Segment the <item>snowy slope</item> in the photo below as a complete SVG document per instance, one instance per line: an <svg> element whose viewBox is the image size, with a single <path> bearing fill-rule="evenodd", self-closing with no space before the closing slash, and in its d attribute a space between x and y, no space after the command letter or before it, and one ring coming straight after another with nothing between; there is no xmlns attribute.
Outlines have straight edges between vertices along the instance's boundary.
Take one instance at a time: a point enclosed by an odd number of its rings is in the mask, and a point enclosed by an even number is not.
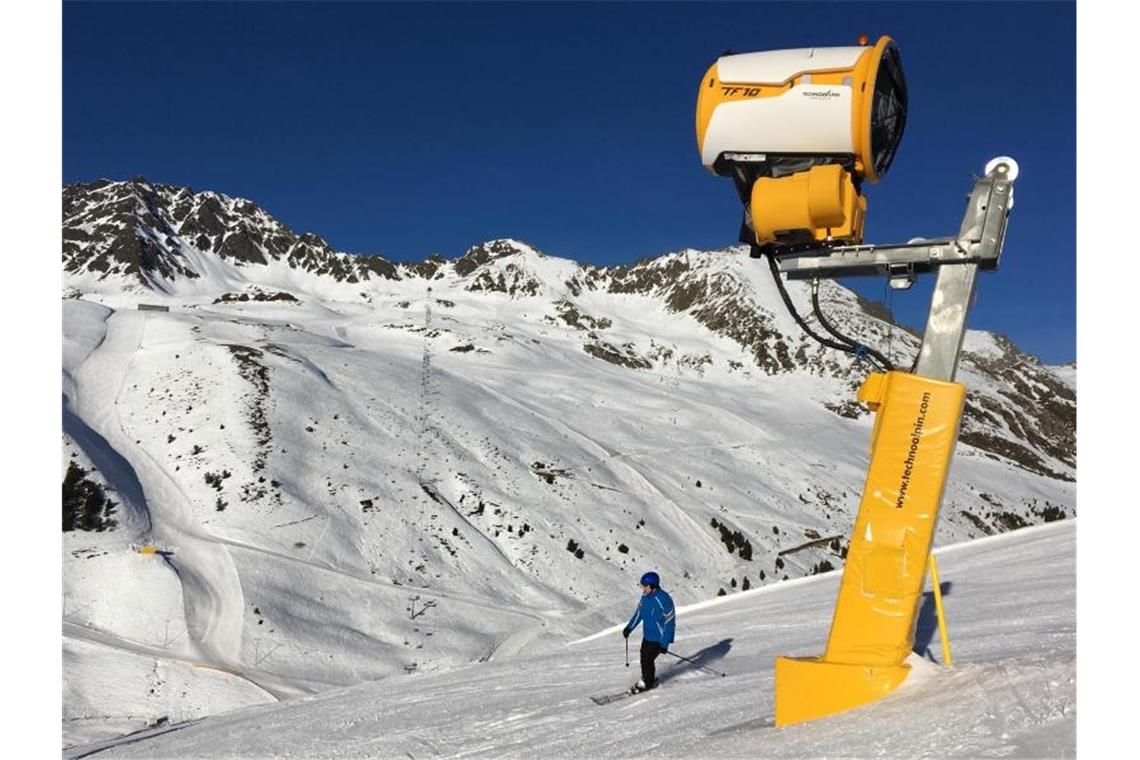
<svg viewBox="0 0 1140 760"><path fill-rule="evenodd" d="M929 592L920 617L917 648L930 644L926 657L911 657L914 671L900 689L873 705L815 722L777 730L770 726L773 709L773 659L780 654L819 654L826 637L839 576L837 572L679 608L676 652L729 676L721 678L685 662L664 657L660 690L599 708L588 697L621 690L637 677L623 666L624 650L618 627L534 654L427 674L378 681L278 705L252 707L190 723L170 725L109 744L73 748L65 756L78 757L105 746L95 757L526 757L744 757L1075 757L1075 521L1067 521L939 550L954 664L944 668ZM622 594L632 609L637 590L630 584Z"/></svg>
<svg viewBox="0 0 1140 760"><path fill-rule="evenodd" d="M865 472L871 417L851 401L867 367L812 345L787 316L766 273L739 251L682 251L627 267L593 268L548 256L519 241L491 241L456 259L353 269L334 253L297 257L303 241L248 202L135 182L66 188L63 377L64 460L86 473L82 494L103 493L115 504L110 526L64 533L64 744L82 744L136 730L160 718L185 721L224 710L314 694L365 681L437 671L539 651L590 633L625 613L619 589L650 566L674 580L678 603L690 603L841 567ZM974 333L961 369L971 392L937 539L946 543L1075 515L1074 376L1039 364L1001 338ZM917 346L914 337L871 315L853 293L829 283L823 294L835 322L905 359ZM170 311L141 311L139 304L160 304Z"/></svg>

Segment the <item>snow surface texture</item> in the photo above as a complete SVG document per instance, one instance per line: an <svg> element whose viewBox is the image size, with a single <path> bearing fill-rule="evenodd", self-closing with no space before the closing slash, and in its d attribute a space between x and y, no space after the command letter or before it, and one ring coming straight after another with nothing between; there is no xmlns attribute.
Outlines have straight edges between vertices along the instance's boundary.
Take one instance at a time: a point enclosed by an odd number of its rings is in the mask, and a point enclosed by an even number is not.
<svg viewBox="0 0 1140 760"><path fill-rule="evenodd" d="M677 651L707 669L663 655L657 690L597 707L589 697L622 690L636 678L635 665L627 670L619 627L535 654L404 679L387 679L276 705L253 707L180 725L165 726L111 743L72 748L65 756L78 758L101 748L96 757L192 758L527 757L811 757L1050 758L1075 757L1076 689L1075 520L943 548L938 553L954 666L943 666L931 593L925 594L916 642L927 654L909 658L914 671L899 689L873 704L835 716L782 729L773 729L773 663L775 656L821 654L838 586L839 571L678 608ZM719 678L706 668L729 674ZM630 605L637 589L628 588Z"/></svg>
<svg viewBox="0 0 1140 760"><path fill-rule="evenodd" d="M114 528L64 533L64 746L83 745L145 728L382 679L401 690L428 674L545 651L629 617L625 590L646 568L659 570L681 605L841 567L865 472L872 417L852 401L867 367L812 344L786 314L767 273L740 251L682 251L630 267L597 269L546 256L518 241L492 241L453 261L367 267L290 233L246 201L112 182L75 195L64 204L87 210L65 220L63 388L64 456L115 503ZM971 391L936 540L944 544L1075 515L1074 369L1043 366L999 336L972 333L959 375ZM873 316L852 292L825 282L824 308L839 327L908 361L918 347L915 337ZM116 270L111 253L135 250L143 252ZM792 282L792 296L807 314L807 288ZM203 216L213 204L229 216Z"/></svg>

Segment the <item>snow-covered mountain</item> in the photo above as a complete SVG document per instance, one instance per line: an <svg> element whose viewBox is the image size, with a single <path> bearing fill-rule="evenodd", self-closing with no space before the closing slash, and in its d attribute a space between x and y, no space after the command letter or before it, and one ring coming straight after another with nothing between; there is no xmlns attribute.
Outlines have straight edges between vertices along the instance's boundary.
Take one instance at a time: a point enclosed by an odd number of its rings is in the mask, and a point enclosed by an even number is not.
<svg viewBox="0 0 1140 760"><path fill-rule="evenodd" d="M865 472L871 415L852 400L868 366L817 346L787 315L766 269L738 249L674 252L629 266L598 268L552 257L514 239L485 242L450 260L437 255L412 265L336 252L314 234L297 235L252 202L137 180L70 185L63 190L63 305L65 745L126 733L164 716L173 721L357 683L539 652L625 619L633 579L650 566L659 571L681 605L841 567ZM971 389L937 540L948 543L1075 515L1075 369L1043 365L1000 336L972 331L958 376ZM836 326L909 366L919 340L849 290L825 282L823 307ZM811 313L806 286L788 284L801 313Z"/></svg>

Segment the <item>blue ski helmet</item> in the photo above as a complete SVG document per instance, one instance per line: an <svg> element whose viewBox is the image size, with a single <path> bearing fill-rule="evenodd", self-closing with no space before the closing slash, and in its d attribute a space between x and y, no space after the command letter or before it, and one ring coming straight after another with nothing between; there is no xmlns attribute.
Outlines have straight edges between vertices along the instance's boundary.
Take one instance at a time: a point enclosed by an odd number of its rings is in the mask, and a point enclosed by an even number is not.
<svg viewBox="0 0 1140 760"><path fill-rule="evenodd" d="M660 584L660 580L659 576L656 572L650 571L643 575L640 580L640 585L647 586L658 587Z"/></svg>

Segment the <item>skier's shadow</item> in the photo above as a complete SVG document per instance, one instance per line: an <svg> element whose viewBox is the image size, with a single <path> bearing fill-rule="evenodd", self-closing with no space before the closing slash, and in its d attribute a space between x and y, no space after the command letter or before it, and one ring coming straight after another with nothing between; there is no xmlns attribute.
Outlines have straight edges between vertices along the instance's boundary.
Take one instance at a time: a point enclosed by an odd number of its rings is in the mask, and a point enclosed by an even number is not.
<svg viewBox="0 0 1140 760"><path fill-rule="evenodd" d="M936 605L933 590L923 594L923 600L916 625L913 652L934 662L940 662L935 660L931 647L938 625ZM940 588L942 596L946 597L951 593L952 581L941 582Z"/></svg>
<svg viewBox="0 0 1140 760"><path fill-rule="evenodd" d="M658 683L662 683L673 679L689 671L695 671L725 657L732 647L733 639L729 638L721 641L700 651L684 660L668 653L664 656L672 660L674 665L658 676Z"/></svg>

